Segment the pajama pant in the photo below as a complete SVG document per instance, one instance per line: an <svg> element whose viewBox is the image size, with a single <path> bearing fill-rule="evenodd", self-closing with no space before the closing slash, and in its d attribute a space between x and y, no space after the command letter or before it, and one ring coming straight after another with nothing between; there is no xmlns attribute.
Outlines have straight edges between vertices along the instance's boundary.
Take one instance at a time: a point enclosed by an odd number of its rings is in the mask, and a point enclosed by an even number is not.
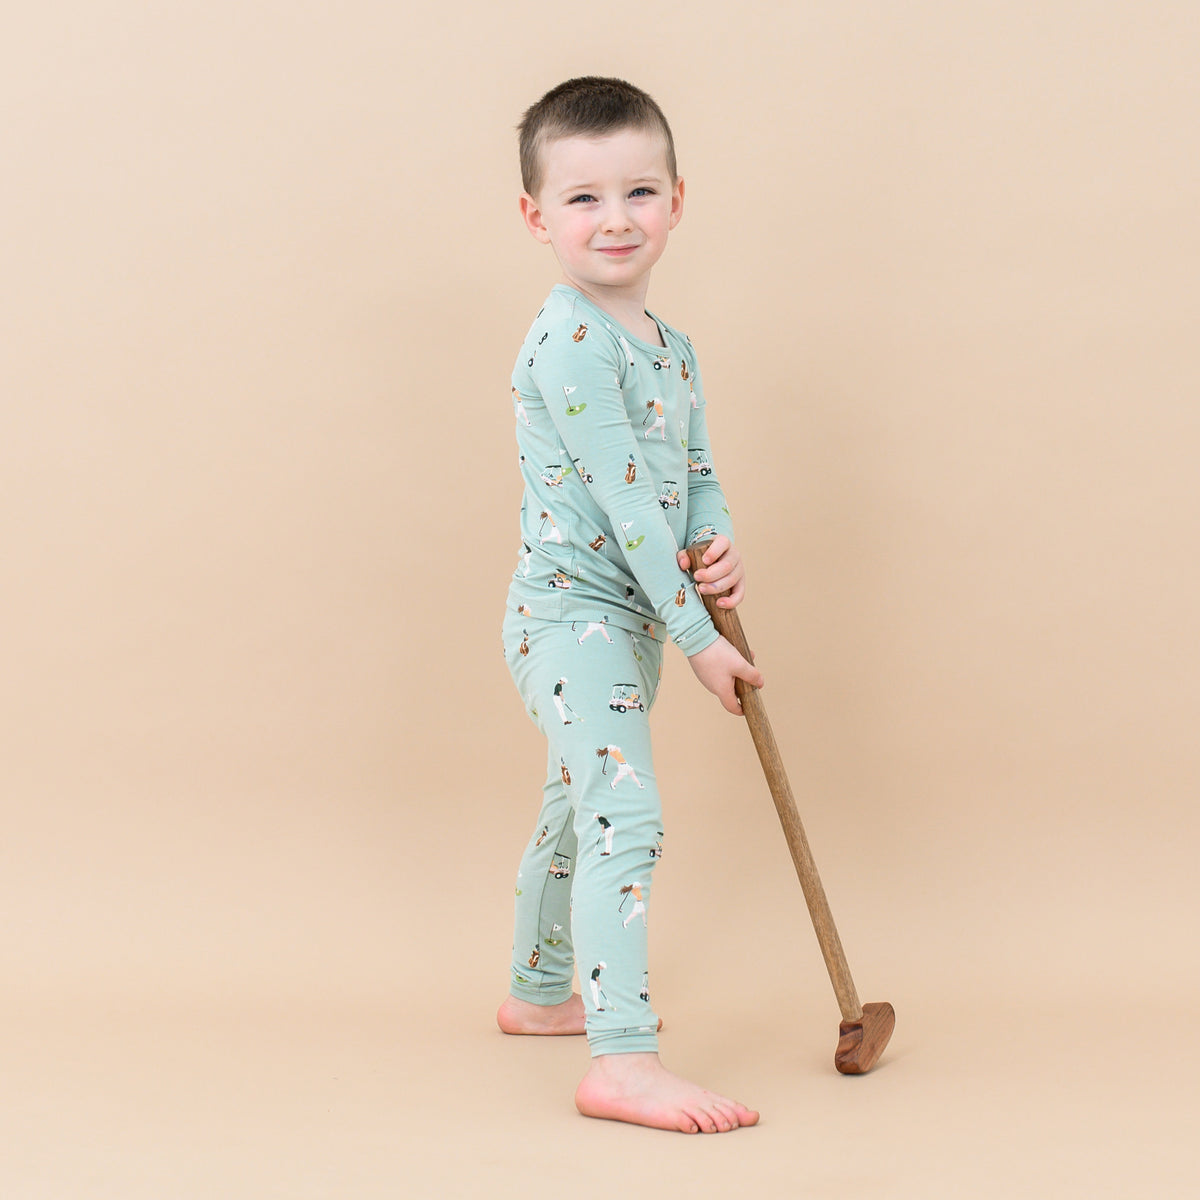
<svg viewBox="0 0 1200 1200"><path fill-rule="evenodd" d="M661 807L652 763L648 718L661 675L662 645L650 637L606 624L541 621L510 612L502 630L505 658L530 717L548 739L548 760L541 812L523 856L517 879L511 994L542 1006L560 1003L572 996L574 965L578 962L591 1054L657 1051L657 1019L649 1000L646 917L652 871L662 851Z"/></svg>

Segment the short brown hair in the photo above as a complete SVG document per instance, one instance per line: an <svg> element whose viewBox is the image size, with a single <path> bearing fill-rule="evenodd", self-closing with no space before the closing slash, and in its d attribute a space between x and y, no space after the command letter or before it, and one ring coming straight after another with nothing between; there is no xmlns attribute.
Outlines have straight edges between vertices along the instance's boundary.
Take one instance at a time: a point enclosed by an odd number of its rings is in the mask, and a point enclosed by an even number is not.
<svg viewBox="0 0 1200 1200"><path fill-rule="evenodd" d="M519 125L522 186L529 195L535 195L542 182L541 150L549 141L572 136L601 136L628 128L662 132L665 139L668 169L672 185L678 177L673 139L668 122L660 107L647 93L633 85L616 78L585 76L569 80L554 87L526 111Z"/></svg>

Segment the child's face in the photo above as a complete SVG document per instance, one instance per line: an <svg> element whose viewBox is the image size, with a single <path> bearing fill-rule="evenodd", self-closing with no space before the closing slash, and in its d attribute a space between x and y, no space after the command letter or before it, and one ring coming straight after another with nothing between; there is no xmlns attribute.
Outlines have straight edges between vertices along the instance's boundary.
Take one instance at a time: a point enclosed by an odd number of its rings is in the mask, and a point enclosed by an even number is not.
<svg viewBox="0 0 1200 1200"><path fill-rule="evenodd" d="M521 210L529 230L536 239L552 246L568 283L591 295L643 303L651 269L665 250L668 233L680 220L683 198L683 181L670 178L662 134L638 129L624 129L600 138L569 137L551 141L542 148L543 178L537 196L522 195Z"/></svg>

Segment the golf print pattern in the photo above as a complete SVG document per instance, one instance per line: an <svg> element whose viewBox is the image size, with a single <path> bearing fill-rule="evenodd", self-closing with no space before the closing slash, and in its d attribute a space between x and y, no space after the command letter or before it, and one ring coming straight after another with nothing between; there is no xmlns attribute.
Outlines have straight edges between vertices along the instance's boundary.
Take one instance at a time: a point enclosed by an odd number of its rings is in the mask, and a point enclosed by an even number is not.
<svg viewBox="0 0 1200 1200"><path fill-rule="evenodd" d="M633 767L628 763L618 746L610 744L596 750L596 755L606 760L602 774L607 774L610 763L615 764L615 772L609 784L610 789L615 790L619 782L629 776L639 788L645 787L638 779Z"/></svg>
<svg viewBox="0 0 1200 1200"><path fill-rule="evenodd" d="M532 719L548 740L547 765L540 807L520 864L514 903L514 933L511 987L513 994L539 1004L556 1004L570 997L577 964L592 1053L657 1048L657 1018L649 1003L647 948L652 877L663 848L663 828L647 723L661 677L662 643L642 632L604 639L609 621L567 623L532 619L510 610L503 632L504 657ZM598 627L583 638L589 624Z"/></svg>
<svg viewBox="0 0 1200 1200"><path fill-rule="evenodd" d="M628 900L631 896L633 901L628 914L622 922L623 928L627 928L630 922L640 916L644 927L647 923L643 886L640 881L636 880L621 888L622 900L618 911L623 911Z"/></svg>
<svg viewBox="0 0 1200 1200"><path fill-rule="evenodd" d="M579 292L563 284L554 288L525 338L511 378L515 434L523 486L519 551L510 586L503 635L505 658L528 713L548 741L541 807L523 854L515 890L512 992L535 1003L554 1004L570 998L577 967L592 1053L657 1049L656 1017L650 1004L646 944L654 870L663 849L662 817L647 722L660 681L664 640L670 638L688 655L705 648L717 635L689 576L678 568L676 552L705 533L734 535L711 455L704 394L694 350L685 335L653 317L658 335L653 345L623 328Z"/></svg>
<svg viewBox="0 0 1200 1200"><path fill-rule="evenodd" d="M526 337L511 377L514 423L525 493L520 528L521 549L510 587L510 606L526 605L539 619L598 623L639 633L647 616L661 622L660 630L690 655L716 639L716 633L691 582L674 557L706 525L733 537L726 506L709 451L706 411L694 352L685 335L656 320L663 345L652 345L634 336L574 289L561 284L553 290ZM590 630L589 642L612 632Z"/></svg>

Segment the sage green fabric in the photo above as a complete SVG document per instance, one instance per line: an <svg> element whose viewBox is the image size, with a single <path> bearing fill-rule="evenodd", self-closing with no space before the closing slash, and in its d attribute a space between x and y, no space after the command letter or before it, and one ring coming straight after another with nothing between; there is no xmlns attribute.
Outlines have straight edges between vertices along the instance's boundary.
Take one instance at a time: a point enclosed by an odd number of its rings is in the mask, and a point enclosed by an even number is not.
<svg viewBox="0 0 1200 1200"><path fill-rule="evenodd" d="M650 1000L647 936L651 878L663 846L662 813L650 745L649 714L661 680L662 642L607 623L537 621L510 612L503 628L504 655L529 715L548 740L548 761L541 808L521 861L516 884L511 994L538 1004L557 1004L571 997L576 958L592 1055L657 1050L657 1018Z"/></svg>
<svg viewBox="0 0 1200 1200"><path fill-rule="evenodd" d="M555 286L527 335L512 374L512 389L520 467L524 485L521 520L522 548L510 588L509 605L541 620L599 619L661 639L664 631L690 656L718 637L689 577L676 563L676 549L721 531L732 537L731 521L715 468L707 429L705 400L696 356L686 336L655 317L665 348L637 339L574 288Z"/></svg>
<svg viewBox="0 0 1200 1200"><path fill-rule="evenodd" d="M668 637L690 656L718 637L690 578L676 562L678 548L733 528L713 463L699 366L688 338L654 316L663 347L636 338L572 287L555 286L524 341L511 380L522 482L521 552L509 589L503 639L506 660L530 717L547 738L548 757L541 809L521 862L516 891L511 991L518 998L549 1006L570 998L576 964L585 1006L589 1045L593 1054L656 1050L658 1022L650 1001L646 940L652 874L664 844L661 807L651 751L649 716L661 675L663 644Z"/></svg>

